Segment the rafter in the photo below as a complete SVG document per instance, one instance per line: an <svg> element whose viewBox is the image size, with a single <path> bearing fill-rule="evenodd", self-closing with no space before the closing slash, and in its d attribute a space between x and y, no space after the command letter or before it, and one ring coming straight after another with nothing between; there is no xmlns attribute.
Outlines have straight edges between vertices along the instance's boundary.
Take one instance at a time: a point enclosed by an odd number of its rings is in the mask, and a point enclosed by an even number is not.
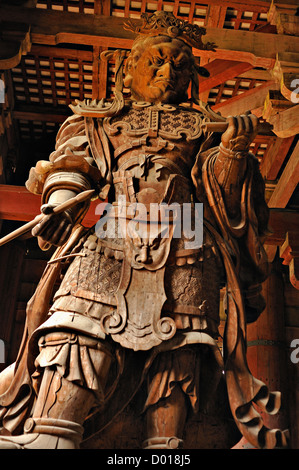
<svg viewBox="0 0 299 470"><path fill-rule="evenodd" d="M208 6L207 18L205 26L210 27L215 27L222 28L224 24L226 13L227 6L213 4Z"/></svg>
<svg viewBox="0 0 299 470"><path fill-rule="evenodd" d="M270 89L277 89L278 87L274 80L269 80L263 84L242 93L213 106L213 110L219 112L224 116L234 115L238 115L243 113L249 110L253 110L262 106L263 106L267 95Z"/></svg>
<svg viewBox="0 0 299 470"><path fill-rule="evenodd" d="M111 0L94 0L94 14L97 14L105 16L110 16L111 12L112 2Z"/></svg>
<svg viewBox="0 0 299 470"><path fill-rule="evenodd" d="M202 93L212 88L249 70L252 69L252 65L248 63L244 62L232 61L216 59L205 65L205 67L210 73L210 77L207 79L201 79L199 83L199 93Z"/></svg>
<svg viewBox="0 0 299 470"><path fill-rule="evenodd" d="M262 160L260 167L260 170L263 177L268 180L275 180L292 144L295 137L283 138L275 137L273 143Z"/></svg>
<svg viewBox="0 0 299 470"><path fill-rule="evenodd" d="M54 45L61 43L68 43L92 45L97 45L101 47L117 47L129 48L135 35L123 29L123 18L112 16L107 16L84 14L80 14L80 22L76 13L17 7L5 5L0 5L0 16L3 23L3 37L7 36L6 23L14 19L14 24L9 24L9 36L13 37L14 32L18 33L21 24L30 25L30 34L32 43ZM248 62L255 66L270 68L274 66L276 54L283 51L296 52L299 48L299 38L282 35L256 33L252 31L231 30L207 27L206 40L217 42L217 52L198 51L200 55L209 55L209 57ZM137 24L141 20L136 20Z"/></svg>
<svg viewBox="0 0 299 470"><path fill-rule="evenodd" d="M286 109L272 113L266 118L269 123L273 126L273 132L278 136L282 138L286 138L292 136L294 136L299 133L299 123L298 119L299 113L299 104L290 107ZM269 102L271 100L267 100L265 107L266 109L267 104L270 105Z"/></svg>
<svg viewBox="0 0 299 470"><path fill-rule="evenodd" d="M12 114L14 119L21 120L32 121L47 122L60 123L64 122L66 118L70 115L65 112L60 112L54 108L39 107L29 106L19 106L13 110Z"/></svg>
<svg viewBox="0 0 299 470"><path fill-rule="evenodd" d="M286 207L291 197L299 182L299 141L298 141L281 176L275 189L268 203L268 207L282 208Z"/></svg>
<svg viewBox="0 0 299 470"><path fill-rule="evenodd" d="M284 242L286 238L287 231L299 234L299 220L297 212L293 210L288 210L281 208L270 208L269 221L269 227L272 233L268 235L264 243L269 246L281 246Z"/></svg>

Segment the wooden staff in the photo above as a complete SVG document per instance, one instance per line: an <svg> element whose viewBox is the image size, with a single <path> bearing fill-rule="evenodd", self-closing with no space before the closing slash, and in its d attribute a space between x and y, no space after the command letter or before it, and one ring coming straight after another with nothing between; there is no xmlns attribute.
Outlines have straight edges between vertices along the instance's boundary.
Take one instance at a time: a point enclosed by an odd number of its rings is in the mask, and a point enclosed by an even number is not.
<svg viewBox="0 0 299 470"><path fill-rule="evenodd" d="M87 190L53 208L53 214L58 214L66 210L71 208L76 205L83 202L88 199L90 199L95 192L94 190ZM45 214L40 214L31 221L19 228L4 237L0 241L0 246L5 244L26 233L34 228L45 216Z"/></svg>
<svg viewBox="0 0 299 470"><path fill-rule="evenodd" d="M201 129L202 127L203 131L210 132L218 132L220 133L225 132L228 126L228 122L224 121L220 121L218 122L210 122L202 124ZM269 133L272 129L272 125L267 122L263 122L258 124L258 134L265 135L269 135Z"/></svg>

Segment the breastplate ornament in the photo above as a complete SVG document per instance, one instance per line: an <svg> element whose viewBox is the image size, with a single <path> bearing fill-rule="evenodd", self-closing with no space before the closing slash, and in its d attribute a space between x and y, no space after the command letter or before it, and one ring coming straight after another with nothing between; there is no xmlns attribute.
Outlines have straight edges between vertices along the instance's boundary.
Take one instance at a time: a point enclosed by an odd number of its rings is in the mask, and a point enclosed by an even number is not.
<svg viewBox="0 0 299 470"><path fill-rule="evenodd" d="M201 126L203 122L201 114L188 108L174 106L166 104L153 105L147 102L133 102L131 108L119 116L106 118L104 122L106 132L110 136L117 135L120 131L125 136L133 137L142 136L146 136L154 138L158 137L172 141L177 141L185 138L188 142L199 139L202 133Z"/></svg>

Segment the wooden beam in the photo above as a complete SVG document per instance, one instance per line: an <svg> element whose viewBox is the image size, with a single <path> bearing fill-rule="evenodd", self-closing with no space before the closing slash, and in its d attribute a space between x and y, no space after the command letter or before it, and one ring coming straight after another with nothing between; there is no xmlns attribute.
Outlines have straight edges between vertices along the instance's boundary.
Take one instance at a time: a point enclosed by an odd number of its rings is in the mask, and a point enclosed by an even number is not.
<svg viewBox="0 0 299 470"><path fill-rule="evenodd" d="M205 27L213 27L222 28L224 24L226 13L227 8L228 6L219 5L211 4L213 5L208 5L208 8L206 20Z"/></svg>
<svg viewBox="0 0 299 470"><path fill-rule="evenodd" d="M67 118L67 117L71 115L71 112L67 113L67 109L62 112L58 112L58 110L54 108L43 107L39 106L28 106L20 105L12 111L12 115L13 119L31 121L48 122L63 123Z"/></svg>
<svg viewBox="0 0 299 470"><path fill-rule="evenodd" d="M22 55L30 51L31 45L30 35L29 31L23 34L23 38L20 40L5 40L0 39L0 70L8 70L16 66L20 62ZM1 21L1 13L0 15L0 23Z"/></svg>
<svg viewBox="0 0 299 470"><path fill-rule="evenodd" d="M0 18L2 22L3 35L3 39L16 33L26 25L30 25L30 35L33 43L48 45L56 45L60 43L70 43L92 45L97 45L106 47L111 44L114 48L115 43L114 40L123 41L122 45L130 47L135 35L123 29L124 18L105 16L98 14L93 15L81 13L80 14L71 12L46 9L32 8L24 8L0 4Z"/></svg>
<svg viewBox="0 0 299 470"><path fill-rule="evenodd" d="M49 46L45 45L33 44L30 50L30 54L38 56L51 57L56 58L60 58L74 60L84 60L91 63L93 59L93 55L92 51L86 50L81 50L73 48L71 49L64 47L57 47Z"/></svg>
<svg viewBox="0 0 299 470"><path fill-rule="evenodd" d="M84 14L80 14L80 18L78 22L78 13L50 10L24 8L5 5L0 5L0 17L3 23L3 36L8 26L8 31L13 32L13 27L18 32L19 25L24 23L31 26L31 38L33 43L41 44L54 45L61 43L70 43L92 45L97 45L101 47L117 47L130 48L135 35L129 31L124 30L123 25L124 19L120 17ZM216 41L218 47L215 53L208 51L197 51L198 55L208 55L213 58L218 58L248 62L254 66L258 66L266 68L273 68L277 53L286 51L297 52L299 48L299 38L276 34L258 33L251 31L231 30L207 27L206 41ZM6 25L5 22L10 22L13 17L14 24ZM140 20L136 20L136 24L140 24Z"/></svg>
<svg viewBox="0 0 299 470"><path fill-rule="evenodd" d="M270 72L272 76L280 85L280 90L283 96L288 100L292 102L299 102L299 97L298 90L296 91L295 89L298 82L294 81L299 77L299 53L293 53L286 52L282 53L278 53L277 55L275 64L273 68Z"/></svg>
<svg viewBox="0 0 299 470"><path fill-rule="evenodd" d="M40 198L34 195L28 191L25 187L9 185L0 185L0 218L5 220L24 221L26 222L32 220L40 211Z"/></svg>
<svg viewBox="0 0 299 470"><path fill-rule="evenodd" d="M7 220L13 220L23 222L27 222L31 220L40 213L40 197L29 192L26 188L22 186L0 185L0 219ZM290 231L299 233L299 223L298 214L294 211L290 211L283 209L275 209L270 209L270 214L269 225L273 233L268 236L265 243L269 245L281 245L285 239L287 231ZM97 200L92 202L89 210L82 224L89 227L98 222L99 216L99 211L95 209L101 201Z"/></svg>
<svg viewBox="0 0 299 470"><path fill-rule="evenodd" d="M250 79L255 80L268 81L273 79L270 72L271 71L258 69L251 68L250 70L241 74L240 73L240 78Z"/></svg>
<svg viewBox="0 0 299 470"><path fill-rule="evenodd" d="M267 18L270 23L271 24L276 26L278 33L282 34L299 35L299 17L295 16L298 8L298 4L293 6L287 5L283 5L277 6L276 2L272 2L268 13Z"/></svg>
<svg viewBox="0 0 299 470"><path fill-rule="evenodd" d="M273 132L278 136L282 138L286 138L292 136L294 136L299 133L299 123L298 119L299 113L299 103L298 105L290 107L289 108L273 114L265 119L273 126ZM268 105L270 100L267 100Z"/></svg>
<svg viewBox="0 0 299 470"><path fill-rule="evenodd" d="M297 237L299 237L299 222L298 213L295 211L283 209L270 208L269 223L269 227L272 233L266 238L265 243L267 245L277 246L281 246L285 241L287 232L297 233Z"/></svg>
<svg viewBox="0 0 299 470"><path fill-rule="evenodd" d="M93 50L93 54L92 75L92 99L98 99L99 97L99 76L100 50L101 50L99 46L94 46Z"/></svg>
<svg viewBox="0 0 299 470"><path fill-rule="evenodd" d="M111 0L94 0L94 14L97 14L105 16L110 16L111 14L111 9L112 7Z"/></svg>
<svg viewBox="0 0 299 470"><path fill-rule="evenodd" d="M32 221L40 212L41 199L40 197L29 192L25 187L21 186L8 185L0 184L0 219L24 222ZM88 227L92 226L99 220L100 214L96 208L100 201L93 201L90 206L89 210L84 219L83 224Z"/></svg>
<svg viewBox="0 0 299 470"><path fill-rule="evenodd" d="M299 141L298 141L286 166L271 197L268 203L268 207L281 208L286 207L291 197L299 182Z"/></svg>
<svg viewBox="0 0 299 470"><path fill-rule="evenodd" d="M263 106L269 90L273 89L277 89L278 87L274 80L270 80L263 84L242 93L213 106L212 107L213 110L221 113L222 116L226 117L230 115L239 115L249 110L253 110L262 106Z"/></svg>
<svg viewBox="0 0 299 470"><path fill-rule="evenodd" d="M282 165L285 159L293 141L294 137L292 136L287 138L282 138L276 137L273 142L266 154L263 158L260 166L260 170L263 177L267 180L275 180Z"/></svg>
<svg viewBox="0 0 299 470"><path fill-rule="evenodd" d="M216 59L210 62L204 66L210 73L210 77L206 79L199 79L199 93L202 93L230 79L234 78L247 71L252 69L252 65L248 63L244 62L232 61Z"/></svg>

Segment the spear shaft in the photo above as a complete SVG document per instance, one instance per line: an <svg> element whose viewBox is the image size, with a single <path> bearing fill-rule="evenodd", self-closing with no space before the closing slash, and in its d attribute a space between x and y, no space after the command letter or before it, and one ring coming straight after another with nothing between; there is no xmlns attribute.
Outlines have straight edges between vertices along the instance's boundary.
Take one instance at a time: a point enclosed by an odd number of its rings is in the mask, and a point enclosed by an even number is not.
<svg viewBox="0 0 299 470"><path fill-rule="evenodd" d="M228 127L228 122L226 121L221 121L217 122L208 122L201 125L201 127L204 131L211 132L225 132ZM270 131L271 133L272 127L268 122L262 122L258 124L258 133L262 134L263 135L268 135Z"/></svg>

